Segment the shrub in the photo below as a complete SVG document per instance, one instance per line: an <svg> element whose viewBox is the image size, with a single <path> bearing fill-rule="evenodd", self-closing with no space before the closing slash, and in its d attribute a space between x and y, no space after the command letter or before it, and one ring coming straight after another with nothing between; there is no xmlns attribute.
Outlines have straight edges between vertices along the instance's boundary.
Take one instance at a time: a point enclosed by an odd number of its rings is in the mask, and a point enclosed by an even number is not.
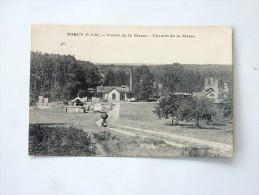
<svg viewBox="0 0 259 195"><path fill-rule="evenodd" d="M101 132L95 133L93 134L95 139L100 142L102 141L106 141L110 140L111 136L111 133L107 131L103 131Z"/></svg>
<svg viewBox="0 0 259 195"><path fill-rule="evenodd" d="M209 148L206 146L186 146L184 147L183 147L181 152L183 156L188 157L208 157L209 155Z"/></svg>
<svg viewBox="0 0 259 195"><path fill-rule="evenodd" d="M96 151L96 145L92 135L81 130L73 128L67 128L63 126L59 126L37 125L32 125L32 123L29 127L29 155L49 155L53 156L57 155L61 156L65 156L70 155L68 156L90 155L95 155Z"/></svg>

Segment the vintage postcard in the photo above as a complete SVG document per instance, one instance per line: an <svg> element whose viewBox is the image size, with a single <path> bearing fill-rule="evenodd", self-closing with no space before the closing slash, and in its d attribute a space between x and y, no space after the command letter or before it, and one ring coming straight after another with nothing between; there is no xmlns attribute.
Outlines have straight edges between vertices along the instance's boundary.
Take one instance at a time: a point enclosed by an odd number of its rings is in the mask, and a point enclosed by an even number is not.
<svg viewBox="0 0 259 195"><path fill-rule="evenodd" d="M232 91L233 87L232 76L232 27L182 27L160 26L118 26L32 25L31 36L30 87L29 155L44 156L113 156L164 157L233 157L233 108Z"/></svg>

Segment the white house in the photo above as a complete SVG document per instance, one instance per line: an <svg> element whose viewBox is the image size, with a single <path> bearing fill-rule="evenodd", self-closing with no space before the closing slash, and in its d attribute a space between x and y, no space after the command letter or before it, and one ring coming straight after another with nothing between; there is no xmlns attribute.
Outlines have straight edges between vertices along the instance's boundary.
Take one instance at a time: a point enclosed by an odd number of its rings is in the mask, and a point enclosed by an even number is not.
<svg viewBox="0 0 259 195"><path fill-rule="evenodd" d="M128 99L128 95L130 94L130 90L128 86L114 87L108 86L102 87L104 86L98 86L97 89L97 95L104 100L111 101L127 101Z"/></svg>

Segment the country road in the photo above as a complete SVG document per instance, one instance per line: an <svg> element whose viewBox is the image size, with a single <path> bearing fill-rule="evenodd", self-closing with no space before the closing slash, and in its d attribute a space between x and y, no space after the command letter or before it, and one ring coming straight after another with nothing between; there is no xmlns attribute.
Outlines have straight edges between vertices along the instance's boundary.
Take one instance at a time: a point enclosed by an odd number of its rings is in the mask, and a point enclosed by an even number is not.
<svg viewBox="0 0 259 195"><path fill-rule="evenodd" d="M109 115L108 120L107 118L108 123L116 123L117 119L118 121L120 110L120 103L115 103L114 108L107 114Z"/></svg>
<svg viewBox="0 0 259 195"><path fill-rule="evenodd" d="M111 110L107 113L108 115L108 120L107 118L108 125L111 124L115 123L118 119L119 117L120 107L120 103L115 103L113 109ZM100 119L95 123L99 126L101 126L102 120L103 119Z"/></svg>
<svg viewBox="0 0 259 195"><path fill-rule="evenodd" d="M127 135L127 134L132 136L137 135L137 136L153 138L160 139L164 141L169 145L180 148L182 148L186 146L199 146L197 147L205 146L210 148L213 154L220 154L224 156L225 157L231 157L233 152L233 148L232 145L211 141L204 140L196 138L194 138L186 136L178 135L171 133L160 132L144 129L131 127L117 124L112 124L113 127L109 129L116 131L116 132L120 132Z"/></svg>

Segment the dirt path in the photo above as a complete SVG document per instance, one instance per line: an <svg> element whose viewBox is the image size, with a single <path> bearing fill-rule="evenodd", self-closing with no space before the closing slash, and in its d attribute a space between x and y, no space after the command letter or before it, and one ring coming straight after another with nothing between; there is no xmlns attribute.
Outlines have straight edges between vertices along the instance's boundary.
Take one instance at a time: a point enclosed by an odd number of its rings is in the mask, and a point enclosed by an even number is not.
<svg viewBox="0 0 259 195"><path fill-rule="evenodd" d="M199 139L190 137L173 134L168 133L160 132L144 129L131 127L117 124L112 124L112 128L117 128L116 131L119 127L120 130L125 131L132 133L134 133L139 136L151 136L164 140L167 144L176 146L180 147L189 146L194 146L192 145L199 146L206 146L212 149L213 153L217 154L221 154L226 157L231 156L233 148L232 146L233 145L216 142L204 140Z"/></svg>
<svg viewBox="0 0 259 195"><path fill-rule="evenodd" d="M120 107L120 103L115 103L113 109L108 112L107 115L108 113L108 118L107 120L108 124L112 124L117 122L115 121L117 121L119 117ZM95 123L99 126L101 126L102 120L102 119L99 120Z"/></svg>
<svg viewBox="0 0 259 195"><path fill-rule="evenodd" d="M114 107L113 108L108 114L109 115L108 120L107 118L108 123L116 123L117 119L118 121L120 110L120 103L115 103Z"/></svg>

